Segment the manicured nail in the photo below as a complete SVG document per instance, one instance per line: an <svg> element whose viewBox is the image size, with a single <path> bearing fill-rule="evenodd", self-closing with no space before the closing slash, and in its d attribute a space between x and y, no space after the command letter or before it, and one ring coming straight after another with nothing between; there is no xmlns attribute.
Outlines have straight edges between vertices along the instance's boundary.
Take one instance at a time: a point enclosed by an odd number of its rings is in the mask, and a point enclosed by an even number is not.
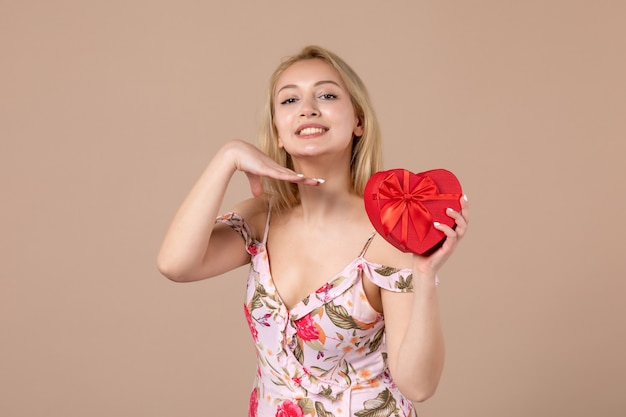
<svg viewBox="0 0 626 417"><path fill-rule="evenodd" d="M468 202L468 198L466 194L464 194L463 197L464 201L467 202Z"/></svg>
<svg viewBox="0 0 626 417"><path fill-rule="evenodd" d="M436 226L440 226L440 223L435 221L433 224Z"/></svg>
<svg viewBox="0 0 626 417"><path fill-rule="evenodd" d="M314 180L316 181L320 184L324 183L325 181L324 179L318 178Z"/></svg>
<svg viewBox="0 0 626 417"><path fill-rule="evenodd" d="M447 208L447 211L451 213L454 213L454 210L451 208Z"/></svg>
<svg viewBox="0 0 626 417"><path fill-rule="evenodd" d="M296 175L296 176L301 178L305 176L303 175L305 174L299 173L297 174Z"/></svg>

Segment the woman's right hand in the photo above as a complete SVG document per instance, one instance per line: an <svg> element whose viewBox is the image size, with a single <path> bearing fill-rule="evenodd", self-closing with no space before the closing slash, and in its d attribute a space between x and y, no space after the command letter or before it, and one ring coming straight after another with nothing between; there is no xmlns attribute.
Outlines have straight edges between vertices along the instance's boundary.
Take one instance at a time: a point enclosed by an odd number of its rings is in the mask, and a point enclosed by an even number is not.
<svg viewBox="0 0 626 417"><path fill-rule="evenodd" d="M251 192L255 197L260 196L263 192L261 178L264 177L296 183L314 186L324 182L317 179L306 177L277 163L255 146L249 143L239 140L232 140L224 145L224 154L233 159L236 169L245 173L249 181Z"/></svg>
<svg viewBox="0 0 626 417"><path fill-rule="evenodd" d="M247 175L253 195L257 197L262 194L261 177L267 177L301 184L316 185L322 183L315 179L305 177L275 162L256 147L246 142L232 139L219 149L182 203L172 221L161 246L157 261L159 270L166 276L175 281L187 282L215 276L239 266L249 261L249 256L241 242L241 238L224 227L215 228L215 220L221 205L223 197L234 172L238 170L243 172ZM248 217L254 216L250 208L240 207L242 216Z"/></svg>

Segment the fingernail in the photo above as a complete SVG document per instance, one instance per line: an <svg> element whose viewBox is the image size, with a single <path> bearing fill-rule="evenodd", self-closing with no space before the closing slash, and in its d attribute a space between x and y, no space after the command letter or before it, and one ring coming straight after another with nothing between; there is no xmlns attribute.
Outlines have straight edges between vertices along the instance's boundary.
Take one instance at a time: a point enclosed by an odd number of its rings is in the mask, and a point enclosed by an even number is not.
<svg viewBox="0 0 626 417"><path fill-rule="evenodd" d="M466 194L464 194L463 197L464 201L467 202L468 202L468 198Z"/></svg>
<svg viewBox="0 0 626 417"><path fill-rule="evenodd" d="M447 211L451 213L454 213L454 210L451 208L447 208Z"/></svg>
<svg viewBox="0 0 626 417"><path fill-rule="evenodd" d="M440 223L435 221L433 224L436 226L440 226Z"/></svg>
<svg viewBox="0 0 626 417"><path fill-rule="evenodd" d="M316 181L320 184L324 183L325 181L324 179L318 178L314 180Z"/></svg>
<svg viewBox="0 0 626 417"><path fill-rule="evenodd" d="M296 176L301 178L305 176L303 175L305 174L299 173L297 174L296 175Z"/></svg>

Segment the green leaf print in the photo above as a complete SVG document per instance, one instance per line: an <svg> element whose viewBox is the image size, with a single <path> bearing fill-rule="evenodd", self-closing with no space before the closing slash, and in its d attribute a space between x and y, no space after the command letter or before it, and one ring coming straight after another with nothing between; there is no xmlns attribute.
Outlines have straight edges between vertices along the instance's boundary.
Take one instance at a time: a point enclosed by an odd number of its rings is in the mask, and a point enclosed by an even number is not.
<svg viewBox="0 0 626 417"><path fill-rule="evenodd" d="M316 370L318 372L318 376L324 378L322 377L326 377L333 369L334 368L326 369L322 368L318 366L312 365L311 364L310 369Z"/></svg>
<svg viewBox="0 0 626 417"><path fill-rule="evenodd" d="M271 381L274 385L279 386L286 386L286 385L283 381L272 379L271 380Z"/></svg>
<svg viewBox="0 0 626 417"><path fill-rule="evenodd" d="M381 344L383 340L384 336L384 332L385 328L381 327L374 336L369 342L369 350L367 354L365 355L368 355L377 351Z"/></svg>
<svg viewBox="0 0 626 417"><path fill-rule="evenodd" d="M365 409L355 413L355 417L389 417L392 413L397 412L396 402L388 388L387 388L379 394L376 398L368 400L363 403Z"/></svg>
<svg viewBox="0 0 626 417"><path fill-rule="evenodd" d="M351 384L350 371L348 367L348 362L344 359L342 363L340 371L340 375L343 376L348 386L352 385Z"/></svg>
<svg viewBox="0 0 626 417"><path fill-rule="evenodd" d="M267 293L265 289L262 284L258 283L257 284L255 288L255 295L257 294L263 297L267 296Z"/></svg>
<svg viewBox="0 0 626 417"><path fill-rule="evenodd" d="M408 292L413 291L412 274L411 274L406 277L406 278L402 277L397 281L395 283L395 287L403 292Z"/></svg>
<svg viewBox="0 0 626 417"><path fill-rule="evenodd" d="M391 267L386 266L382 266L379 268L375 269L375 272L383 276L390 276L395 273L399 271L399 269Z"/></svg>
<svg viewBox="0 0 626 417"><path fill-rule="evenodd" d="M335 396L332 395L332 391L331 387L328 385L326 386L322 386L320 391L319 394L323 396L325 398L330 400L334 402L335 401L341 400L343 398L344 392L340 392Z"/></svg>
<svg viewBox="0 0 626 417"><path fill-rule="evenodd" d="M330 320L338 327L344 329L359 329L361 328L354 320L349 314L345 307L340 305L336 305L331 301L325 305L326 312Z"/></svg>
<svg viewBox="0 0 626 417"><path fill-rule="evenodd" d="M323 403L316 401L315 404L315 408L318 417L335 417L335 414L326 410L323 404Z"/></svg>
<svg viewBox="0 0 626 417"><path fill-rule="evenodd" d="M299 343L297 343L293 351L293 353L296 358L300 364L303 364L304 362L304 356L300 340Z"/></svg>
<svg viewBox="0 0 626 417"><path fill-rule="evenodd" d="M311 414L312 414L314 406L313 401L309 398L303 398L299 400L298 401L297 403L300 407L304 415Z"/></svg>
<svg viewBox="0 0 626 417"><path fill-rule="evenodd" d="M263 307L263 303L262 303L260 295L257 293L256 292L252 299L250 307L250 312L251 312L256 309Z"/></svg>
<svg viewBox="0 0 626 417"><path fill-rule="evenodd" d="M323 362L335 362L339 355L334 355L326 357L323 360Z"/></svg>
<svg viewBox="0 0 626 417"><path fill-rule="evenodd" d="M277 306L281 304L280 300L275 294L269 295L266 290L261 283L257 283L255 289L252 302L253 306L258 306L262 301L266 306L269 310L275 310ZM271 300L273 302L268 302Z"/></svg>
<svg viewBox="0 0 626 417"><path fill-rule="evenodd" d="M318 340L305 340L304 343L310 348L316 351L323 351L324 349L324 347L322 343Z"/></svg>

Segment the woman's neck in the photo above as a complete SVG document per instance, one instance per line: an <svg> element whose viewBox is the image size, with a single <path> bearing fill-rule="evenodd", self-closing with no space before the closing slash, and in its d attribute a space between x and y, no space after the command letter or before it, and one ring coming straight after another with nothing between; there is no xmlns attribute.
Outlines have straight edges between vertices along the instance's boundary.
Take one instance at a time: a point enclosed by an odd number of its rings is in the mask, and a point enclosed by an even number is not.
<svg viewBox="0 0 626 417"><path fill-rule="evenodd" d="M324 179L324 182L316 186L299 185L299 190L301 203L299 209L301 212L302 220L306 222L317 223L323 222L334 218L344 217L346 213L352 212L356 204L359 204L360 199L357 194L353 191L351 175L349 167L333 166L329 165L323 166L307 164L299 164L295 171L300 172L309 177Z"/></svg>

